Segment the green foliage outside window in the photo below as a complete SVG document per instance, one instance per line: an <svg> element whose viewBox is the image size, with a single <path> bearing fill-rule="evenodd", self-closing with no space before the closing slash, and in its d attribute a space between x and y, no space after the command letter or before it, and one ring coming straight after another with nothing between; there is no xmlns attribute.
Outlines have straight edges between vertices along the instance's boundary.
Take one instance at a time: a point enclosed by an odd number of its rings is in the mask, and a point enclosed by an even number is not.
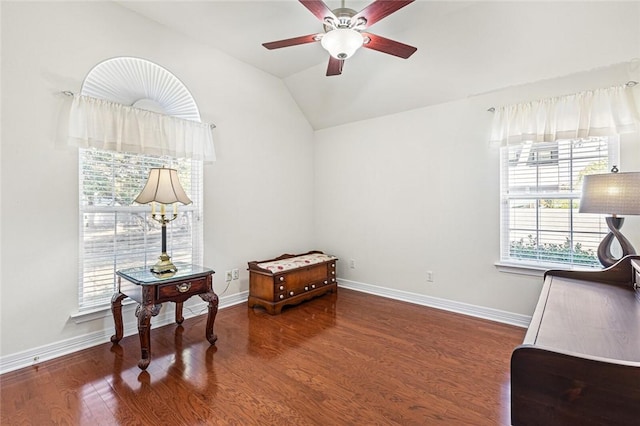
<svg viewBox="0 0 640 426"><path fill-rule="evenodd" d="M540 202L541 207L547 208L558 209L572 209L577 210L579 207L579 200L559 199L541 199Z"/></svg>
<svg viewBox="0 0 640 426"><path fill-rule="evenodd" d="M547 262L566 263L572 259L572 263L577 265L594 267L600 265L596 253L593 249L584 249L581 243L577 242L572 248L570 239L566 238L565 242L561 244L551 243L545 243L539 244L536 238L529 234L526 241L522 238L516 241L511 241L509 251L510 257L525 260L531 260Z"/></svg>

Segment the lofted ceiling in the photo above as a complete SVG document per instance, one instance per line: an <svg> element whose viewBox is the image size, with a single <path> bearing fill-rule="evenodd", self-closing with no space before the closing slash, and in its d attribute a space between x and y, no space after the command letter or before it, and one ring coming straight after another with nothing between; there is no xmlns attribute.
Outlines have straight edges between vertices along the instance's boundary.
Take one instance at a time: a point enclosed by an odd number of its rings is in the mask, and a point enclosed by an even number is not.
<svg viewBox="0 0 640 426"><path fill-rule="evenodd" d="M282 79L284 83L315 130L455 100L508 87L571 74L627 61L640 55L640 7L638 2L602 2L446 1L417 0L370 27L367 31L417 47L417 52L407 60L368 49L361 49L345 62L342 75L325 77L328 55L318 42L269 51L261 43L321 32L322 26L315 16L297 1L241 1L119 1L122 6ZM345 6L358 11L371 2L346 0ZM326 0L331 10L343 6L341 1Z"/></svg>

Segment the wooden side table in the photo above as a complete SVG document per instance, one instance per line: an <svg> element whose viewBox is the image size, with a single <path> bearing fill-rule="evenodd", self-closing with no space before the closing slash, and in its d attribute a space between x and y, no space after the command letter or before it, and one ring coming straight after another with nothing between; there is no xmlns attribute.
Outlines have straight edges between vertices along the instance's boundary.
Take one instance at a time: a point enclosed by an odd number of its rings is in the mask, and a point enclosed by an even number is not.
<svg viewBox="0 0 640 426"><path fill-rule="evenodd" d="M111 338L112 343L117 343L123 338L122 305L122 300L128 297L139 303L135 313L138 319L138 327L141 349L141 358L138 364L139 368L146 369L150 362L150 339L151 317L158 314L163 302L174 302L176 306L175 311L175 322L180 325L184 319L182 314L183 302L195 295L199 295L204 301L208 302L208 315L205 332L207 340L213 345L217 339L213 327L218 308L218 296L214 293L212 285L212 277L215 272L208 268L200 266L182 263L176 263L178 270L173 276L162 278L151 273L148 268L131 268L117 271L117 292L112 296L111 307L115 324L115 333Z"/></svg>

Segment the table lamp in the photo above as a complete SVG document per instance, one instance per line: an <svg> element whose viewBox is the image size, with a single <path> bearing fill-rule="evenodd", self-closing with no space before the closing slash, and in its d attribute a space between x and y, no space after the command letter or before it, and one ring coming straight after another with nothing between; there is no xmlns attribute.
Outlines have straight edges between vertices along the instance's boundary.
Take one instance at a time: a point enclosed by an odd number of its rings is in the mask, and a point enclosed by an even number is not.
<svg viewBox="0 0 640 426"><path fill-rule="evenodd" d="M141 192L134 201L141 204L146 204L151 203L152 207L152 218L161 224L162 234L162 252L157 263L150 269L152 273L163 276L171 276L177 272L177 268L171 261L170 257L167 253L166 244L166 224L177 218L177 201L186 205L192 203L186 194L179 181L176 169L164 168L151 168L147 181ZM173 204L173 211L171 215L166 214L166 204ZM156 203L160 204L160 212L156 214Z"/></svg>
<svg viewBox="0 0 640 426"><path fill-rule="evenodd" d="M634 248L627 238L623 236L620 230L625 219L617 215L640 215L640 172L634 172L618 173L618 168L614 166L611 173L588 175L584 177L579 213L611 214L606 220L609 231L598 247L597 253L600 263L605 267L611 266L624 256L636 253ZM611 245L616 238L622 250L621 258L615 258L611 252Z"/></svg>

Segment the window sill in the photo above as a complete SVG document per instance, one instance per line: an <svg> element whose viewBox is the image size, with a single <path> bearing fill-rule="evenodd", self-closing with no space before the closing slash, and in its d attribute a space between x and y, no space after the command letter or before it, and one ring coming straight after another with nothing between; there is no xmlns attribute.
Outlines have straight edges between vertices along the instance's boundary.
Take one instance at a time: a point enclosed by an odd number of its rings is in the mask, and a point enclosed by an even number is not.
<svg viewBox="0 0 640 426"><path fill-rule="evenodd" d="M523 263L502 261L494 262L495 268L500 272L540 277L543 277L545 273L549 268L534 264Z"/></svg>
<svg viewBox="0 0 640 426"><path fill-rule="evenodd" d="M76 312L70 314L70 318L74 321L75 324L79 324L103 318L112 316L111 308L110 304L106 305L97 306L93 308ZM129 299L122 302L123 309L127 306L136 304L136 302L130 299Z"/></svg>
<svg viewBox="0 0 640 426"><path fill-rule="evenodd" d="M598 270L597 268L579 267L562 264L550 264L544 265L531 263L510 261L498 261L493 264L501 272L532 276L543 277L545 272L549 270L584 270L589 271L594 270Z"/></svg>

